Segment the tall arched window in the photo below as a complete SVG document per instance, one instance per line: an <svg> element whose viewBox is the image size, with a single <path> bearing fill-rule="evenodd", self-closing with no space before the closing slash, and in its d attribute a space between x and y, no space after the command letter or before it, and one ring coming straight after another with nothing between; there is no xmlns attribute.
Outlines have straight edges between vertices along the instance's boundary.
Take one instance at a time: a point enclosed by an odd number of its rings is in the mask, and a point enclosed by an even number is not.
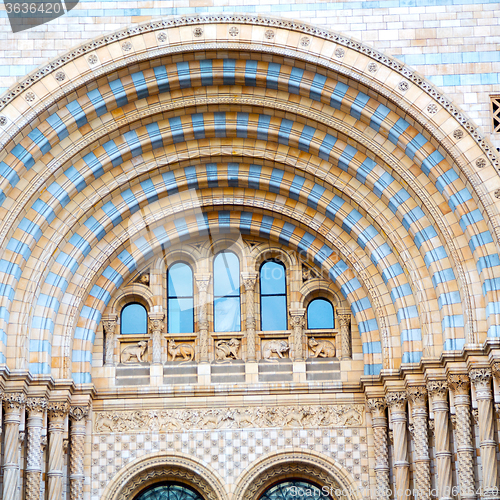
<svg viewBox="0 0 500 500"><path fill-rule="evenodd" d="M307 308L307 329L330 329L334 328L334 310L332 304L328 300L321 298L317 298L310 302Z"/></svg>
<svg viewBox="0 0 500 500"><path fill-rule="evenodd" d="M240 274L239 259L234 253L225 251L218 254L214 260L213 270L214 282L214 330L217 332L231 332L240 331Z"/></svg>
<svg viewBox="0 0 500 500"><path fill-rule="evenodd" d="M136 335L148 333L147 312L146 308L142 304L136 303L130 303L123 308L121 312L120 325L120 331L122 335L131 334L136 334Z"/></svg>
<svg viewBox="0 0 500 500"><path fill-rule="evenodd" d="M174 263L168 270L167 277L167 312L168 322L167 329L169 333L192 333L194 330L194 305L193 282L193 275L191 267L187 264L183 262Z"/></svg>
<svg viewBox="0 0 500 500"><path fill-rule="evenodd" d="M278 260L267 261L261 266L260 271L261 329L262 331L287 330L287 311L286 288L286 267L279 261Z"/></svg>

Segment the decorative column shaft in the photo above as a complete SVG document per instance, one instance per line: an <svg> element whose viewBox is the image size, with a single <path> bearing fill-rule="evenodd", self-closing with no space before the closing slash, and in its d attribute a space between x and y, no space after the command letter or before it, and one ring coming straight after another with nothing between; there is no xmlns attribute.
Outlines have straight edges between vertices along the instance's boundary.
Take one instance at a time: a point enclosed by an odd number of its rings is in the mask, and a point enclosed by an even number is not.
<svg viewBox="0 0 500 500"><path fill-rule="evenodd" d="M434 414L435 444L435 454L437 466L437 480L438 498L441 500L451 500L452 496L452 454L450 450L449 429L449 407L447 399L448 397L448 385L446 381L429 381L427 387L428 393L432 399L432 410Z"/></svg>
<svg viewBox="0 0 500 500"><path fill-rule="evenodd" d="M460 374L458 375L450 375L448 378L449 387L454 391L454 398L456 413L456 437L458 460L458 471L460 494L461 499L476 499L475 488L474 469L472 435L470 387L470 381L468 376Z"/></svg>
<svg viewBox="0 0 500 500"><path fill-rule="evenodd" d="M498 471L496 456L496 444L494 432L493 396L491 383L492 373L490 368L480 368L471 370L469 376L474 385L478 404L479 432L480 437L481 459L483 475L483 498L499 498L497 477Z"/></svg>
<svg viewBox="0 0 500 500"><path fill-rule="evenodd" d="M388 436L388 424L385 411L387 406L386 401L382 398L368 399L367 403L372 416L372 424L374 436L375 460L376 492L376 496L377 500L385 500L391 496L389 480Z"/></svg>
<svg viewBox="0 0 500 500"><path fill-rule="evenodd" d="M298 361L302 361L305 359L303 346L304 344L305 311L302 307L297 309L290 309L291 324L293 332L294 354L294 360Z"/></svg>
<svg viewBox="0 0 500 500"><path fill-rule="evenodd" d="M41 443L43 423L43 414L47 406L47 400L44 398L28 398L26 406L28 414L27 423L27 466L26 471L25 494L26 500L39 500L40 496L40 491L42 455Z"/></svg>
<svg viewBox="0 0 500 500"><path fill-rule="evenodd" d="M65 402L54 402L49 404L48 409L49 422L48 427L48 459L47 488L48 492L47 496L47 500L59 500L62 498L63 484L63 438L65 417L69 410L69 403Z"/></svg>
<svg viewBox="0 0 500 500"><path fill-rule="evenodd" d="M340 325L341 347L341 359L352 359L352 347L350 330L351 314L338 311L337 316Z"/></svg>
<svg viewBox="0 0 500 500"><path fill-rule="evenodd" d="M210 275L195 274L195 279L199 293L198 297L199 299L199 328L200 362L208 362L208 351L209 353L208 344L209 340L208 327L207 294L207 292L210 281Z"/></svg>
<svg viewBox="0 0 500 500"><path fill-rule="evenodd" d="M90 410L88 406L72 406L69 413L70 423L70 496L70 500L83 500L84 470L85 436L86 434L86 420Z"/></svg>
<svg viewBox="0 0 500 500"><path fill-rule="evenodd" d="M104 361L105 365L109 366L113 366L115 364L114 361L115 341L116 337L117 315L109 315L102 318L103 328L105 336L104 351Z"/></svg>
<svg viewBox="0 0 500 500"><path fill-rule="evenodd" d="M423 500L429 500L431 487L430 478L430 463L428 437L428 427L427 390L425 386L418 386L416 387L409 387L407 391L408 396L412 403L413 434L415 449L415 488L417 491L417 496Z"/></svg>
<svg viewBox="0 0 500 500"><path fill-rule="evenodd" d="M256 324L254 302L254 291L256 282L258 275L257 273L241 273L243 283L245 290L246 325L246 343L247 361L252 362L256 362Z"/></svg>
<svg viewBox="0 0 500 500"><path fill-rule="evenodd" d="M4 425L4 454L3 477L3 500L17 500L18 496L18 486L20 478L19 463L19 428L21 415L26 399L24 393L6 393L4 396L4 406L5 410Z"/></svg>
<svg viewBox="0 0 500 500"><path fill-rule="evenodd" d="M390 411L393 430L394 452L393 458L396 484L395 498L399 500L405 500L409 499L409 468L407 442L407 425L406 402L406 392L391 392L386 395L386 401Z"/></svg>
<svg viewBox="0 0 500 500"><path fill-rule="evenodd" d="M162 364L161 336L164 330L164 313L149 313L149 328L152 339L152 344L153 358L152 360L153 364Z"/></svg>

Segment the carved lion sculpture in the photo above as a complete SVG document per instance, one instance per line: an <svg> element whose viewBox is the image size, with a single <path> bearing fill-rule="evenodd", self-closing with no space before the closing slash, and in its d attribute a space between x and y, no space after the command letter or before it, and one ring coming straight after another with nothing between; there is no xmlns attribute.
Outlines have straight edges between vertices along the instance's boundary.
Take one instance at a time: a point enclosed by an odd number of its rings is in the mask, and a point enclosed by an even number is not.
<svg viewBox="0 0 500 500"><path fill-rule="evenodd" d="M175 361L178 356L182 356L184 362L188 362L193 360L195 355L194 346L187 344L181 344L177 345L173 339L170 339L168 345L168 352L171 356L171 361Z"/></svg>
<svg viewBox="0 0 500 500"><path fill-rule="evenodd" d="M276 359L272 359L271 357L273 353L277 354L279 358L284 358L283 354L289 350L288 342L283 340L272 340L264 343L263 346L263 359L267 361L274 362L279 361Z"/></svg>
<svg viewBox="0 0 500 500"><path fill-rule="evenodd" d="M308 344L313 353L313 357L322 357L326 358L335 357L336 353L336 349L333 343L326 340L322 340L318 341L313 338L310 338Z"/></svg>
<svg viewBox="0 0 500 500"><path fill-rule="evenodd" d="M146 341L141 341L134 345L130 345L124 348L121 354L121 359L122 363L131 363L136 362L131 359L136 357L137 362L142 362L144 361L143 357L147 349L147 345L148 345Z"/></svg>
<svg viewBox="0 0 500 500"><path fill-rule="evenodd" d="M234 360L239 359L238 355L241 343L238 339L233 338L229 340L221 340L216 343L215 348L215 352L216 362L229 362L234 359Z"/></svg>

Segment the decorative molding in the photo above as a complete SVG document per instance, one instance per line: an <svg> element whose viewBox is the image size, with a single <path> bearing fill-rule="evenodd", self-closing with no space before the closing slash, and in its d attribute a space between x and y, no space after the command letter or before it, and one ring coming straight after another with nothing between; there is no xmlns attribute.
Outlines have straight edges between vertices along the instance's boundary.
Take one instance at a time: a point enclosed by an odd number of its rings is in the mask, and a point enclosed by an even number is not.
<svg viewBox="0 0 500 500"><path fill-rule="evenodd" d="M285 427L300 428L346 427L357 427L364 424L364 405L360 404L350 405L330 405L297 407L293 406L261 407L189 410L183 409L116 411L100 411L95 413L93 429L97 433L144 432L165 432L173 430L253 428Z"/></svg>

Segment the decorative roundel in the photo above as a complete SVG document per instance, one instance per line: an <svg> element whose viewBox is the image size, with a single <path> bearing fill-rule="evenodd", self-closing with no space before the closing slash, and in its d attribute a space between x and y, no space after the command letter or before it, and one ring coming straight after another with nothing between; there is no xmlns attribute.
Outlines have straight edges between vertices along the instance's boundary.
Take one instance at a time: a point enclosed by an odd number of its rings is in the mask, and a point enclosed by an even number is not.
<svg viewBox="0 0 500 500"><path fill-rule="evenodd" d="M478 158L480 159L476 160L476 166L479 168L484 168L486 166L486 162L485 158Z"/></svg>
<svg viewBox="0 0 500 500"><path fill-rule="evenodd" d="M401 81L398 85L399 90L402 92L406 92L409 88L409 83L405 81Z"/></svg>
<svg viewBox="0 0 500 500"><path fill-rule="evenodd" d="M66 78L66 76L64 72L62 71L58 71L57 73L56 71L55 77L56 81L61 82L65 80Z"/></svg>
<svg viewBox="0 0 500 500"><path fill-rule="evenodd" d="M343 58L345 54L345 53L344 49L340 48L337 48L334 53L337 58Z"/></svg>
<svg viewBox="0 0 500 500"><path fill-rule="evenodd" d="M464 134L463 130L459 129L456 129L453 133L453 137L458 140L463 138Z"/></svg>
<svg viewBox="0 0 500 500"><path fill-rule="evenodd" d="M497 199L500 199L500 189L496 189L498 190L495 190L494 194Z"/></svg>
<svg viewBox="0 0 500 500"><path fill-rule="evenodd" d="M372 62L368 64L368 71L372 73L376 72L378 68L378 65L376 63Z"/></svg>
<svg viewBox="0 0 500 500"><path fill-rule="evenodd" d="M265 31L265 38L269 40L273 39L275 36L275 32L273 30L269 29Z"/></svg>
<svg viewBox="0 0 500 500"><path fill-rule="evenodd" d="M88 57L87 61L88 59L89 64L94 65L98 63L98 59L97 55L93 54L92 54Z"/></svg>
<svg viewBox="0 0 500 500"><path fill-rule="evenodd" d="M158 41L162 43L166 42L168 38L167 34L164 32L160 32L157 36Z"/></svg>
<svg viewBox="0 0 500 500"><path fill-rule="evenodd" d="M203 28L199 27L195 27L197 28L194 28L193 33L194 37L200 38L203 34Z"/></svg>
<svg viewBox="0 0 500 500"><path fill-rule="evenodd" d="M130 51L132 48L132 43L128 41L127 41L123 43L122 46L123 51Z"/></svg>
<svg viewBox="0 0 500 500"><path fill-rule="evenodd" d="M307 47L309 46L311 42L310 38L306 37L302 37L300 40L300 45L303 47Z"/></svg>
<svg viewBox="0 0 500 500"><path fill-rule="evenodd" d="M234 26L229 29L229 34L233 37L237 36L239 33L239 29L236 27Z"/></svg>
<svg viewBox="0 0 500 500"><path fill-rule="evenodd" d="M0 116L0 126L5 126L7 123L7 118L4 116Z"/></svg>
<svg viewBox="0 0 500 500"><path fill-rule="evenodd" d="M433 103L432 103L427 106L427 110L429 114L433 114L437 113L438 109L437 105Z"/></svg>
<svg viewBox="0 0 500 500"><path fill-rule="evenodd" d="M26 93L25 98L27 102L33 102L36 98L36 97L35 93L30 91Z"/></svg>

